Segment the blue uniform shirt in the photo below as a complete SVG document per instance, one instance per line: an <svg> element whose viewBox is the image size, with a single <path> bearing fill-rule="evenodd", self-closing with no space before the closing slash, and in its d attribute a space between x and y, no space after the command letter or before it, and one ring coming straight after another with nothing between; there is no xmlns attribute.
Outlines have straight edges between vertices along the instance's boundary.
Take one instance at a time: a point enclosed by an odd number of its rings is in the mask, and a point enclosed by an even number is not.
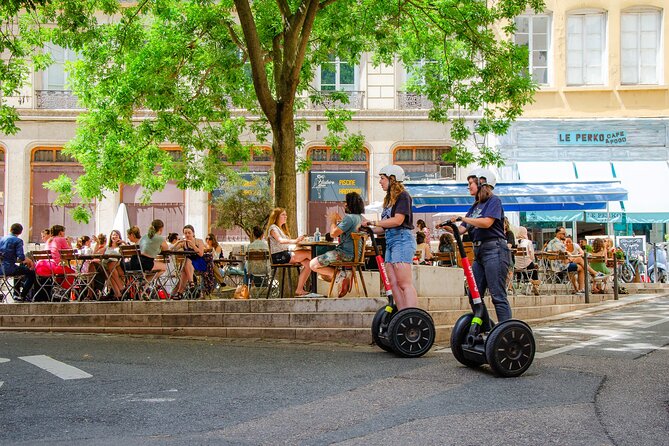
<svg viewBox="0 0 669 446"><path fill-rule="evenodd" d="M472 241L476 242L496 238L506 238L503 224L504 216L501 199L493 194L485 203L475 203L466 214L466 217L476 218L487 217L495 219L490 228L478 228L468 224L466 226Z"/></svg>
<svg viewBox="0 0 669 446"><path fill-rule="evenodd" d="M16 267L15 263L18 261L21 262L25 260L25 256L23 246L23 240L15 235L11 234L0 240L0 250L3 254L3 266L7 274L13 273Z"/></svg>

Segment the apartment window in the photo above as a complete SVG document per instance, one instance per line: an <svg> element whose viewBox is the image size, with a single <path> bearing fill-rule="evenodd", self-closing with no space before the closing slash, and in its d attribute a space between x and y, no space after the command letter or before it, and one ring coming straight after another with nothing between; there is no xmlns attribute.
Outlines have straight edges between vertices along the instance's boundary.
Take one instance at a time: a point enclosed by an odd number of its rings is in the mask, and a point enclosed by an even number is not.
<svg viewBox="0 0 669 446"><path fill-rule="evenodd" d="M50 43L45 46L45 52L50 54L53 60L53 63L43 71L43 85L45 90L68 90L67 86L68 74L66 70L66 63L74 61L77 59L77 54L72 50Z"/></svg>
<svg viewBox="0 0 669 446"><path fill-rule="evenodd" d="M548 65L550 45L550 16L546 15L524 15L515 18L516 31L514 38L516 45L527 47L529 55L529 71L533 80L540 85L545 85L549 84L549 65Z"/></svg>
<svg viewBox="0 0 669 446"><path fill-rule="evenodd" d="M357 90L357 70L355 66L338 58L331 57L329 62L323 63L320 67L320 89L323 91L353 91Z"/></svg>
<svg viewBox="0 0 669 446"><path fill-rule="evenodd" d="M624 12L621 16L621 84L658 84L660 78L661 56L661 12L656 10Z"/></svg>
<svg viewBox="0 0 669 446"><path fill-rule="evenodd" d="M604 85L605 73L605 12L589 12L569 14L567 21L567 85Z"/></svg>

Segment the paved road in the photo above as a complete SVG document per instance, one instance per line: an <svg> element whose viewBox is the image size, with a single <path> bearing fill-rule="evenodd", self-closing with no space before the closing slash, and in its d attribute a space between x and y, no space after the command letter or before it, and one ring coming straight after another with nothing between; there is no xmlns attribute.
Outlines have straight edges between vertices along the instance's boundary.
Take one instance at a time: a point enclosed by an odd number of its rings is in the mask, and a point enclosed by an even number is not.
<svg viewBox="0 0 669 446"><path fill-rule="evenodd" d="M82 444L136 445L171 444L342 444L346 445L395 444L514 445L518 444L601 445L669 445L669 296L575 320L535 328L539 351L534 366L520 379L497 379L486 370L472 370L459 366L446 348L438 347L421 359L400 359L371 347L351 347L317 344L108 336L0 333L0 444Z"/></svg>

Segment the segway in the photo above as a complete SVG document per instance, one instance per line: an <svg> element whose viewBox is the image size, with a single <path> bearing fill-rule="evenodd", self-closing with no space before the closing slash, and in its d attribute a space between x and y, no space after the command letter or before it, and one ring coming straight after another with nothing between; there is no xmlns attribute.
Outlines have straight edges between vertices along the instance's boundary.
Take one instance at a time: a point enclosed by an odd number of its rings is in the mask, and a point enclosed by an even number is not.
<svg viewBox="0 0 669 446"><path fill-rule="evenodd" d="M524 322L512 319L496 324L490 319L486 306L479 293L474 277L472 268L466 254L458 228L453 222L444 222L439 226L448 226L452 229L460 254L469 291L469 302L473 312L460 317L455 324L451 333L450 344L453 355L457 361L468 367L475 368L488 363L494 373L503 377L517 377L524 373L530 366L534 358L536 348L535 341L531 328Z"/></svg>
<svg viewBox="0 0 669 446"><path fill-rule="evenodd" d="M383 258L380 253L373 231L369 226L359 228L369 233L371 238L376 260L388 300L388 304L377 311L372 322L372 338L375 344L384 350L405 357L420 357L429 351L434 342L436 333L434 323L431 317L426 311L416 308L406 308L402 310L398 310L395 304L390 283L387 277Z"/></svg>

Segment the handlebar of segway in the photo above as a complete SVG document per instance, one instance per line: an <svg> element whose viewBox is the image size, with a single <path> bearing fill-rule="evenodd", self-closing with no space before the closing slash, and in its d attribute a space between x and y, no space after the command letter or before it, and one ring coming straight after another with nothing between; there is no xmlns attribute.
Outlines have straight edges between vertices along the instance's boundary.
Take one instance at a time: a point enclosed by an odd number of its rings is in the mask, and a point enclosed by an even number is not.
<svg viewBox="0 0 669 446"><path fill-rule="evenodd" d="M466 253L460 232L459 231L459 227L453 222L447 221L440 224L439 227L447 226L452 229L457 245L465 275L469 288L475 314L480 320L480 314L482 314L481 310L477 308L482 302L474 277L472 268ZM455 221L460 221L462 217L458 217Z"/></svg>

